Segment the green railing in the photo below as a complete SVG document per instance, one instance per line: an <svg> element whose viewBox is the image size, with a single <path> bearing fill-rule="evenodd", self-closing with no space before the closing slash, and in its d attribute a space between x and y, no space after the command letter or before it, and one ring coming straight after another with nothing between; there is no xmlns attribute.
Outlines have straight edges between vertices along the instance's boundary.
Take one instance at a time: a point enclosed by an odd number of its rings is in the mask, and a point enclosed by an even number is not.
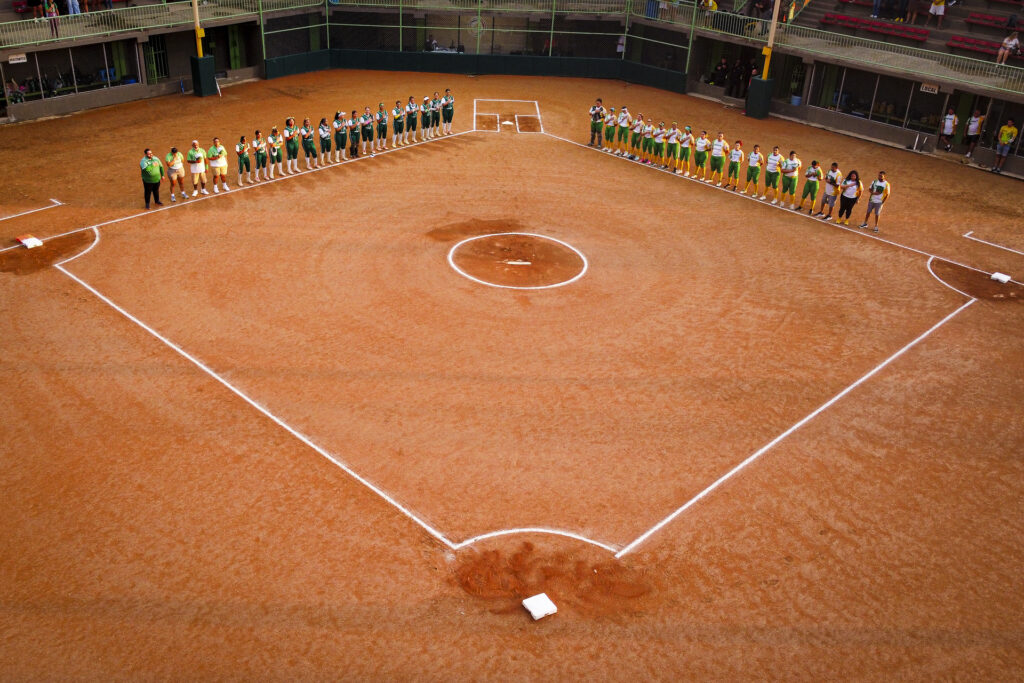
<svg viewBox="0 0 1024 683"><path fill-rule="evenodd" d="M0 48L12 48L23 46L36 45L96 36L102 36L192 24L193 19L190 1L186 1L112 9L59 17L59 31L56 37L52 35L49 21L24 20L0 23ZM208 0L199 6L200 18L203 22L258 15L260 0ZM262 0L263 13L312 6L323 6L322 0Z"/></svg>
<svg viewBox="0 0 1024 683"><path fill-rule="evenodd" d="M899 71L903 77L933 78L970 84L1016 94L1024 93L1024 68L1002 65L962 56L895 44L790 24L778 24L775 50L801 52L833 59L846 63L853 63ZM737 15L716 12L708 13L698 10L695 28L700 32L726 34L754 43L766 43L770 22ZM689 27L691 19L686 11L671 13L663 13L657 18L659 22Z"/></svg>

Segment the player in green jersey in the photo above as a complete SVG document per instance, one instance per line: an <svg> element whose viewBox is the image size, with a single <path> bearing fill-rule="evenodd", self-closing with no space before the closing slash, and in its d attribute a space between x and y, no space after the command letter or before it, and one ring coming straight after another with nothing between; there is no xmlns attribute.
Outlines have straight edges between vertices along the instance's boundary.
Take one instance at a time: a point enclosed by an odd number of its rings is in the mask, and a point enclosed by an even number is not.
<svg viewBox="0 0 1024 683"><path fill-rule="evenodd" d="M312 125L310 118L305 118L299 132L307 168L308 170L319 166L316 147L316 131Z"/></svg>
<svg viewBox="0 0 1024 683"><path fill-rule="evenodd" d="M285 175L283 167L283 159L282 148L284 139L276 126L274 126L267 140L269 156L269 164L270 170L269 175L270 179L275 179L275 166L280 175Z"/></svg>
<svg viewBox="0 0 1024 683"><path fill-rule="evenodd" d="M238 164L238 182L239 186L243 186L243 168L248 182L248 184L252 184L251 167L251 161L249 153L250 146L243 134L236 146L236 152Z"/></svg>
<svg viewBox="0 0 1024 683"><path fill-rule="evenodd" d="M346 124L348 130L349 146L349 155L351 159L356 159L359 155L360 131L360 125L356 110L352 110L350 116Z"/></svg>
<svg viewBox="0 0 1024 683"><path fill-rule="evenodd" d="M432 138L430 130L431 126L431 105L429 96L425 96L419 109L421 121L421 134L424 140L428 140Z"/></svg>
<svg viewBox="0 0 1024 683"><path fill-rule="evenodd" d="M744 189L740 194L746 194L752 183L753 189L752 195L756 198L758 194L758 186L761 168L765 163L765 159L763 155L760 151L760 146L755 144L752 151L748 156L747 163L746 183Z"/></svg>
<svg viewBox="0 0 1024 683"><path fill-rule="evenodd" d="M320 122L317 130L319 138L320 148L320 156L319 160L321 166L331 163L331 152L332 132L331 127L324 116Z"/></svg>
<svg viewBox="0 0 1024 683"><path fill-rule="evenodd" d="M228 168L227 151L221 143L219 138L214 137L212 146L208 149L207 154L213 187L214 193L218 193L221 187L216 183L219 177L221 185L226 193L230 189L226 181Z"/></svg>
<svg viewBox="0 0 1024 683"><path fill-rule="evenodd" d="M412 141L415 145L417 141L417 120L418 108L413 96L409 96L408 102L405 106L405 132L403 136L403 143L409 143L408 139L411 133Z"/></svg>
<svg viewBox="0 0 1024 683"><path fill-rule="evenodd" d="M183 185L183 181L185 176L184 157L177 149L176 147L172 147L169 154L165 158L167 169L167 177L170 187L171 202L176 202L174 190L176 180L183 200L187 198Z"/></svg>
<svg viewBox="0 0 1024 683"><path fill-rule="evenodd" d="M261 132L258 128L254 133L254 139L252 143L252 148L254 153L256 180L260 181L260 172L262 169L262 180L268 180L267 161L268 157L267 152L267 142L262 136Z"/></svg>
<svg viewBox="0 0 1024 683"><path fill-rule="evenodd" d="M812 160L811 165L805 172L805 181L802 193L801 201L797 210L802 210L805 202L809 199L810 203L808 210L808 214L812 214L814 210L814 206L820 185L820 181L824 178L824 174L817 160Z"/></svg>
<svg viewBox="0 0 1024 683"><path fill-rule="evenodd" d="M334 132L334 140L335 144L334 161L337 162L347 159L346 153L347 141L347 125L342 111L337 111L331 125Z"/></svg>
<svg viewBox="0 0 1024 683"><path fill-rule="evenodd" d="M802 162L796 155L796 151L791 151L787 159L783 161L781 166L782 172L782 187L780 203L780 207L785 204L787 194L790 198L790 209L796 209L795 197L799 175L800 168L802 167Z"/></svg>
<svg viewBox="0 0 1024 683"><path fill-rule="evenodd" d="M400 101L396 101L395 106L391 113L393 124L393 147L398 147L404 144L402 140L404 131L404 111Z"/></svg>
<svg viewBox="0 0 1024 683"><path fill-rule="evenodd" d="M738 140L733 143L733 146L728 155L728 167L725 184L727 190L731 185L733 192L738 191L739 170L743 159L744 154L742 150L742 141Z"/></svg>
<svg viewBox="0 0 1024 683"><path fill-rule="evenodd" d="M446 89L444 96L441 100L441 106L442 122L443 128L442 133L448 135L452 135L452 124L454 113L454 98L451 93L451 89Z"/></svg>
<svg viewBox="0 0 1024 683"><path fill-rule="evenodd" d="M374 116L376 127L376 132L375 151L384 151L387 147L388 114L382 101L380 102Z"/></svg>
<svg viewBox="0 0 1024 683"><path fill-rule="evenodd" d="M299 145L299 134L293 117L287 118L283 136L287 161L287 174L299 173L298 165Z"/></svg>
<svg viewBox="0 0 1024 683"><path fill-rule="evenodd" d="M440 137L441 133L440 123L441 121L441 99L438 92L434 91L431 103L431 131L433 137Z"/></svg>
<svg viewBox="0 0 1024 683"><path fill-rule="evenodd" d="M361 135L361 151L365 156L367 143L370 145L370 155L375 157L373 138L373 117L369 106L364 108L364 114L359 119Z"/></svg>
<svg viewBox="0 0 1024 683"><path fill-rule="evenodd" d="M691 166L690 162L691 156L691 152L695 144L695 139L692 133L691 126L685 126L679 139L680 149L678 168L684 171L683 176L688 178L691 174Z"/></svg>

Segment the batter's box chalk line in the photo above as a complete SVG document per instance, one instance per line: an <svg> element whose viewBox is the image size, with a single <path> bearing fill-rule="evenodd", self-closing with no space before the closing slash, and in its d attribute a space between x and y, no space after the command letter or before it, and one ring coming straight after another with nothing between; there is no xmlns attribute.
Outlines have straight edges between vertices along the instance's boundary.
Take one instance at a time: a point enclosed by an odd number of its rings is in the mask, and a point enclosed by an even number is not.
<svg viewBox="0 0 1024 683"><path fill-rule="evenodd" d="M630 553L684 512L762 456L793 433L872 377L974 303L976 299L972 298L854 382L727 472L709 486L624 546L597 540L575 532L540 526L496 530L456 542L380 487L359 474L341 459L286 422L196 357L129 312L64 266L89 252L100 242L100 231L94 227L94 240L84 251L55 265L57 269L119 314L152 336L234 394L251 407L333 464L388 503L445 546L454 551L473 545L483 540L518 534L545 534L569 538L601 548L620 558Z"/></svg>

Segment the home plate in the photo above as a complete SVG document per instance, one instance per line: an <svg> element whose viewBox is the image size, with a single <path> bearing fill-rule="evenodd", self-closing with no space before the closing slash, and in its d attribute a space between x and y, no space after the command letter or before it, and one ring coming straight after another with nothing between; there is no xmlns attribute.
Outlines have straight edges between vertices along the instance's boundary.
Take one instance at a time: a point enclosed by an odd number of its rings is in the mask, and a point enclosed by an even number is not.
<svg viewBox="0 0 1024 683"><path fill-rule="evenodd" d="M529 611L534 620L538 620L542 618L557 613L557 606L551 601L545 593L541 593L528 598L522 601L523 606Z"/></svg>
<svg viewBox="0 0 1024 683"><path fill-rule="evenodd" d="M43 242L39 239L29 234L19 236L15 239L29 249L43 246Z"/></svg>
<svg viewBox="0 0 1024 683"><path fill-rule="evenodd" d="M1009 275L998 272L991 273L991 279L999 282L1005 284L1009 282L1011 278Z"/></svg>
<svg viewBox="0 0 1024 683"><path fill-rule="evenodd" d="M512 121L506 120L501 122L502 125L514 125L514 122Z"/></svg>

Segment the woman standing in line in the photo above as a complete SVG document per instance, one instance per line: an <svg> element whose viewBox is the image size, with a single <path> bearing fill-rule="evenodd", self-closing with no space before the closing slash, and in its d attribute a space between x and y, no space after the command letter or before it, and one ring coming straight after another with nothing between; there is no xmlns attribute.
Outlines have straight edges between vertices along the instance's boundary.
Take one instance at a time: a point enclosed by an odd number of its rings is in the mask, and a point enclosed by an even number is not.
<svg viewBox="0 0 1024 683"><path fill-rule="evenodd" d="M334 161L337 162L347 159L346 151L347 141L347 123L342 112L337 110L332 125L334 131L335 143Z"/></svg>
<svg viewBox="0 0 1024 683"><path fill-rule="evenodd" d="M356 159L359 155L359 148L360 128L356 110L351 110L351 117L347 122L348 135L349 139L349 155L351 159Z"/></svg>
<svg viewBox="0 0 1024 683"><path fill-rule="evenodd" d="M267 165L267 145L266 141L262 136L261 132L258 128L254 133L254 139L252 146L255 158L256 181L260 181L260 172L262 168L263 180L268 180Z"/></svg>
<svg viewBox="0 0 1024 683"><path fill-rule="evenodd" d="M252 185L251 168L251 161L249 153L250 146L243 134L236 146L236 150L238 165L238 185L243 186L243 169L245 170L248 183Z"/></svg>
<svg viewBox="0 0 1024 683"><path fill-rule="evenodd" d="M840 208L837 221L837 224L848 225L852 211L858 200L862 192L862 185L859 179L859 173L852 169L840 186Z"/></svg>
<svg viewBox="0 0 1024 683"><path fill-rule="evenodd" d="M284 176L285 174L283 167L282 152L283 136L279 133L278 128L273 126L267 141L269 151L270 179L274 179L275 175L275 164L280 175Z"/></svg>
<svg viewBox="0 0 1024 683"><path fill-rule="evenodd" d="M319 161L321 166L331 163L331 137L332 133L331 128L325 117L321 119L318 127L318 131L320 143L320 156Z"/></svg>

